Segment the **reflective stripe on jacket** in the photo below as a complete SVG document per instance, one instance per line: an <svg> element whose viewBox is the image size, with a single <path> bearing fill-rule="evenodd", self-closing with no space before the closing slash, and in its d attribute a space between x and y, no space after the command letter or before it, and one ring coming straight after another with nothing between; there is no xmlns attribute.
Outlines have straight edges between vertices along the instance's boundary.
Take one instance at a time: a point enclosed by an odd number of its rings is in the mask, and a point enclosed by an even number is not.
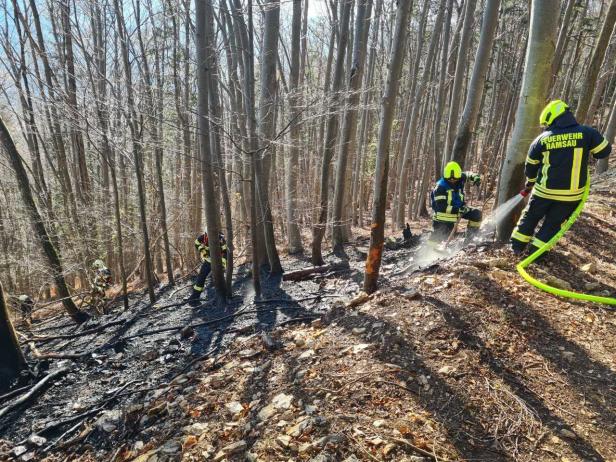
<svg viewBox="0 0 616 462"><path fill-rule="evenodd" d="M542 198L570 202L581 200L587 181L587 171L590 154L599 159L609 156L611 149L609 142L594 128L579 124L571 112L566 112L553 122L551 126L534 140L530 147L525 166L525 173L528 182L536 184L532 193Z"/></svg>

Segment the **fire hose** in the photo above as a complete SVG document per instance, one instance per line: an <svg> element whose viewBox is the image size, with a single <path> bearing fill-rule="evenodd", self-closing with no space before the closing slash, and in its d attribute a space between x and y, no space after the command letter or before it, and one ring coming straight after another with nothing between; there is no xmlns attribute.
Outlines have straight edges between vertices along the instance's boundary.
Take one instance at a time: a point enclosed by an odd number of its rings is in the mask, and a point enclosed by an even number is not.
<svg viewBox="0 0 616 462"><path fill-rule="evenodd" d="M582 293L556 288L549 285L536 279L527 273L526 268L542 255L553 247L571 227L578 218L581 213L589 194L590 188L590 174L588 173L586 185L583 195L578 205L570 217L562 226L559 232L543 245L534 252L517 264L516 268L519 273L528 283L541 290L558 296L603 304L616 305L616 298L595 295Z"/></svg>

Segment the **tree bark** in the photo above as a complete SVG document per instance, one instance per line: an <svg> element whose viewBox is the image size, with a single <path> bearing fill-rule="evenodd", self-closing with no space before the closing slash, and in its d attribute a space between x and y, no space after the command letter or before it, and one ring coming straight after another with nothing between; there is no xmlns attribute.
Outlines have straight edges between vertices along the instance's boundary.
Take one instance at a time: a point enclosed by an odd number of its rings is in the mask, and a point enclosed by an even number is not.
<svg viewBox="0 0 616 462"><path fill-rule="evenodd" d="M338 112L343 79L343 70L348 39L349 19L352 0L342 0L342 11L340 25L339 37L334 74L333 79L331 100L327 121L321 168L319 212L317 222L313 228L312 255L311 259L314 265L322 265L324 262L322 254L322 243L325 233L329 202L329 183L330 165L335 151L338 132Z"/></svg>
<svg viewBox="0 0 616 462"><path fill-rule="evenodd" d="M220 231L219 210L219 202L214 187L214 179L213 170L216 163L211 151L209 119L209 106L208 95L212 68L210 64L214 57L213 32L210 28L209 16L213 14L211 0L196 0L196 33L195 38L197 45L197 57L196 64L197 68L199 129L199 144L201 155L203 194L206 222L209 239L209 245L212 267L212 277L218 296L226 297L226 286L221 257L222 253L220 242L218 238Z"/></svg>
<svg viewBox="0 0 616 462"><path fill-rule="evenodd" d="M20 371L27 369L27 364L24 356L20 348L9 314L3 287L0 281L0 391L6 391L14 379L19 375Z"/></svg>
<svg viewBox="0 0 616 462"><path fill-rule="evenodd" d="M348 87L347 108L343 122L341 134L342 138L336 169L336 178L334 195L332 220L333 224L333 232L332 236L334 251L340 251L346 240L344 231L343 214L343 206L345 202L345 195L349 193L346 189L346 179L350 173L347 169L347 162L350 151L355 149L355 141L357 130L357 107L360 97L360 91L363 75L365 57L367 49L367 41L370 25L370 17L372 5L372 0L359 0L357 6L352 63L348 73Z"/></svg>
<svg viewBox="0 0 616 462"><path fill-rule="evenodd" d="M261 147L257 156L256 184L263 221L263 228L267 255L271 273L276 274L282 274L282 268L276 246L269 192L270 161L275 133L275 103L277 87L276 73L279 35L280 0L268 0L264 6L264 26L261 62L261 81L259 109L259 135Z"/></svg>
<svg viewBox="0 0 616 462"><path fill-rule="evenodd" d="M462 88L469 50L468 50L472 33L472 26L474 13L476 4L476 0L466 0L464 19L458 51L457 57L456 68L453 85L451 92L450 110L445 141L445 149L443 152L443 165L450 159L450 152L453 142L454 131L458 124L458 117L460 102L462 95Z"/></svg>
<svg viewBox="0 0 616 462"><path fill-rule="evenodd" d="M397 44L391 50L387 80L381 104L381 117L379 129L374 185L374 191L370 245L366 263L364 279L364 290L368 293L373 293L377 288L378 279L381 262L384 240L385 214L387 191L387 179L389 167L389 153L392 128L395 110L395 102L398 91L400 77L406 45L406 28L410 10L411 2L399 2L396 17L396 23L393 43Z"/></svg>
<svg viewBox="0 0 616 462"><path fill-rule="evenodd" d="M19 189L24 203L29 213L32 226L34 231L35 237L40 243L51 268L53 277L58 291L58 295L63 299L62 303L69 316L77 323L82 323L90 317L84 312L80 311L70 297L70 293L64 277L62 263L59 253L56 249L57 245L54 238L49 235L46 229L42 218L34 201L28 177L22 162L22 158L16 147L9 131L2 118L0 116L0 139L12 167L15 173Z"/></svg>
<svg viewBox="0 0 616 462"><path fill-rule="evenodd" d="M553 13L559 9L559 0L533 0L531 8L530 28L522 85L519 97L514 126L510 140L507 147L506 156L501 169L498 192L497 205L502 204L519 192L524 183L524 165L529 146L539 131L538 118L548 96L549 84L549 79L545 78L549 74L554 53L558 16ZM499 222L497 229L499 240L504 241L508 240L514 227L513 214Z"/></svg>
<svg viewBox="0 0 616 462"><path fill-rule="evenodd" d="M451 158L462 166L465 167L467 152L479 114L480 105L483 95L495 35L498 24L498 16L500 4L500 0L487 0L484 11L479 43L476 54L472 76L467 92L467 97L463 114L458 127L451 154Z"/></svg>
<svg viewBox="0 0 616 462"><path fill-rule="evenodd" d="M607 50L608 44L616 22L616 0L611 0L598 38L592 53L590 64L584 71L585 78L580 98L577 106L576 115L577 119L581 122L587 122L587 117L588 111L595 88L598 75Z"/></svg>
<svg viewBox="0 0 616 462"><path fill-rule="evenodd" d="M298 202L297 200L299 152L299 145L301 140L300 123L299 116L300 112L298 107L299 101L300 57L300 39L302 14L301 5L301 0L293 0L293 9L291 37L291 62L289 84L289 98L290 114L293 121L290 130L291 145L288 151L285 188L286 192L286 213L288 240L288 251L290 255L304 252L299 227L299 215L297 211Z"/></svg>

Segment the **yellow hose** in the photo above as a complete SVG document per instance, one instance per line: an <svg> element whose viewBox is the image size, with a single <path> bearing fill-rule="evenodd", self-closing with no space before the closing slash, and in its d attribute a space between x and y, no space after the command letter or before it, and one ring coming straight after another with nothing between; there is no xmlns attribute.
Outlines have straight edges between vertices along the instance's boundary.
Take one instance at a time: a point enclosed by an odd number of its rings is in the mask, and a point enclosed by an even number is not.
<svg viewBox="0 0 616 462"><path fill-rule="evenodd" d="M587 181L583 196L579 204L573 213L561 228L559 232L541 247L518 264L516 268L520 275L530 284L541 290L558 296L594 302L603 304L616 305L616 298L592 295L560 289L550 286L534 278L527 273L525 269L541 255L553 247L556 243L566 232L570 228L580 215L589 194L590 186L590 174L588 174Z"/></svg>

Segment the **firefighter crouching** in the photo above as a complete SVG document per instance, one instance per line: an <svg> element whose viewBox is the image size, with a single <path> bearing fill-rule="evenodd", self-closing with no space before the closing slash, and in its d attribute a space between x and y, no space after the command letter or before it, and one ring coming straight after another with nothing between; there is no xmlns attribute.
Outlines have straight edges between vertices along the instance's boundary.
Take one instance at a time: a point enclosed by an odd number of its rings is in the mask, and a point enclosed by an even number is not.
<svg viewBox="0 0 616 462"><path fill-rule="evenodd" d="M451 233L460 218L468 220L465 242L469 242L477 233L481 225L482 213L479 209L466 206L464 198L464 188L466 181L470 181L473 185L479 185L481 180L479 175L469 172L463 172L459 164L455 162L449 162L444 169L443 177L439 179L431 195L431 203L433 211L433 230L428 242L433 245L443 242Z"/></svg>
<svg viewBox="0 0 616 462"><path fill-rule="evenodd" d="M545 129L531 144L525 164L526 186L527 191L533 191L531 198L511 236L512 251L516 254L522 254L529 243L531 253L550 240L560 229L577 207L582 197L589 178L588 169L589 156L599 159L608 157L611 151L611 145L596 129L578 123L565 102L556 100L549 103L543 110L540 116L540 123ZM534 230L543 218L543 225L535 235Z"/></svg>
<svg viewBox="0 0 616 462"><path fill-rule="evenodd" d="M199 306L199 300L204 289L205 285L205 281L211 270L211 259L209 247L209 240L207 232L201 235L195 240L195 247L198 252L202 263L199 273L195 279L192 292L190 296L186 298L191 306ZM221 248L222 262L224 268L226 268L227 260L227 248L226 241L223 234L219 233L219 239Z"/></svg>

